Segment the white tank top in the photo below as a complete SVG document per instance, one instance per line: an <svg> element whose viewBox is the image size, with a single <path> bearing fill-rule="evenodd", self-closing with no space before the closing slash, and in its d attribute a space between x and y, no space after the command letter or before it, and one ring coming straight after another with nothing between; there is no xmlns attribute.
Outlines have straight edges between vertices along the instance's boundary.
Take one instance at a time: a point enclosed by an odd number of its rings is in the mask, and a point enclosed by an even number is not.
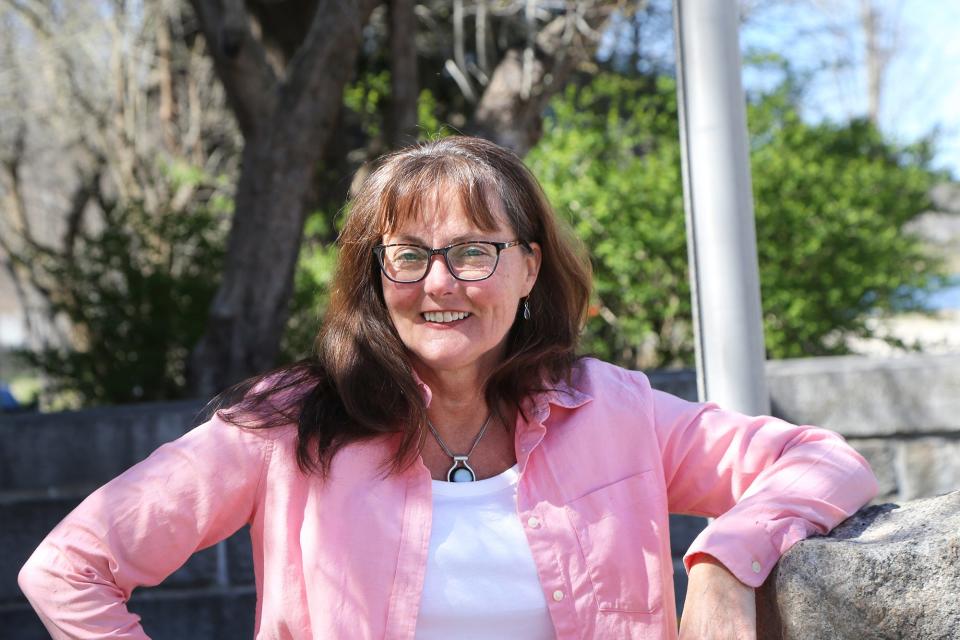
<svg viewBox="0 0 960 640"><path fill-rule="evenodd" d="M502 640L506 638L522 638L526 640L546 640L556 637L532 556L516 510L518 467L514 466L498 476L474 482L456 483L433 480L433 516L428 559L415 636L416 640Z"/></svg>

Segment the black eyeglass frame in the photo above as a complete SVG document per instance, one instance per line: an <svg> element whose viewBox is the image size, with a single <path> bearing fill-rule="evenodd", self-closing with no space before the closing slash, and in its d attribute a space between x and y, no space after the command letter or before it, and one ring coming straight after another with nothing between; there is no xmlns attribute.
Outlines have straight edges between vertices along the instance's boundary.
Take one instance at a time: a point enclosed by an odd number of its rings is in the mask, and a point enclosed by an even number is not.
<svg viewBox="0 0 960 640"><path fill-rule="evenodd" d="M412 284L420 282L428 276L433 256L441 255L448 271L456 280L464 282L479 282L490 278L495 273L498 266L501 252L514 246L521 246L529 251L530 247L526 241L520 240L501 242L482 240L474 240L455 243L441 248L432 248L410 243L396 243L376 245L372 250L382 273L391 281L400 284ZM484 244L494 246L496 250L496 261L489 274L482 278L474 279L461 278L456 273L449 261L448 253L452 248L470 244ZM428 251L427 264L423 274L417 280L397 280L390 276L384 265L384 253L388 247L404 246L415 247Z"/></svg>

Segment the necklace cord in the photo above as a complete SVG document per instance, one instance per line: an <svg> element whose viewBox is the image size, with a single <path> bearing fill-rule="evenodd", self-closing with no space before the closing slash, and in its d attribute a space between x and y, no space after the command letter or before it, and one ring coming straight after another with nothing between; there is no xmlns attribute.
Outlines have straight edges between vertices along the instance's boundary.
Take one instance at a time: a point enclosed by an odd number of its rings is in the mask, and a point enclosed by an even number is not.
<svg viewBox="0 0 960 640"><path fill-rule="evenodd" d="M486 430L492 419L493 411L489 414L475 437L469 450L464 457L469 457L473 452ZM446 455L454 459L456 456L445 443L432 423L428 418L427 425Z"/></svg>

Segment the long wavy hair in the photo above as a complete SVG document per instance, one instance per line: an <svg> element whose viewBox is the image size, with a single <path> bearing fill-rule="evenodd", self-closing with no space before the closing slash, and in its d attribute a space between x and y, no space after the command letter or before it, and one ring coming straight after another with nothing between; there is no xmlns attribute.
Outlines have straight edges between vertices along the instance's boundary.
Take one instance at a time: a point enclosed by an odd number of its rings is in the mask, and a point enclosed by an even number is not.
<svg viewBox="0 0 960 640"><path fill-rule="evenodd" d="M335 453L352 442L390 434L400 434L396 454L384 462L388 471L398 472L413 462L421 447L428 413L413 372L411 359L390 318L384 302L380 270L372 249L388 234L418 217L432 198L458 196L471 223L483 230L495 230L499 224L489 199L497 197L519 240L541 245L542 260L538 278L527 300L531 312L529 320L518 315L508 333L505 357L487 379L484 391L489 406L496 412L501 407L520 407L524 399L570 377L590 295L591 270L582 247L565 226L559 223L538 182L516 155L486 140L469 137L449 137L412 146L384 156L360 188L350 205L339 239L339 262L332 286L330 302L311 358L240 383L224 396L241 399L218 414L238 426L261 428L298 424L297 459L301 470L327 475Z"/></svg>

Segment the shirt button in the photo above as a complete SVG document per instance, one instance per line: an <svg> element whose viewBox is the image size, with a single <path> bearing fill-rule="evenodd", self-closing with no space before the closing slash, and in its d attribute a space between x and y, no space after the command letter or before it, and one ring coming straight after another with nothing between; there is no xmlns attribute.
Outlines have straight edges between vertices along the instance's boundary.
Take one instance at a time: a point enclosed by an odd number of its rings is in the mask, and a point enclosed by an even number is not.
<svg viewBox="0 0 960 640"><path fill-rule="evenodd" d="M528 526L535 529L540 527L541 523L540 519L535 516L531 516L527 521Z"/></svg>
<svg viewBox="0 0 960 640"><path fill-rule="evenodd" d="M760 573L761 569L761 564L757 561L753 561L752 565L751 566L754 573Z"/></svg>
<svg viewBox="0 0 960 640"><path fill-rule="evenodd" d="M563 591L559 590L555 590L552 595L553 599L558 602L562 601L564 597L564 595Z"/></svg>

